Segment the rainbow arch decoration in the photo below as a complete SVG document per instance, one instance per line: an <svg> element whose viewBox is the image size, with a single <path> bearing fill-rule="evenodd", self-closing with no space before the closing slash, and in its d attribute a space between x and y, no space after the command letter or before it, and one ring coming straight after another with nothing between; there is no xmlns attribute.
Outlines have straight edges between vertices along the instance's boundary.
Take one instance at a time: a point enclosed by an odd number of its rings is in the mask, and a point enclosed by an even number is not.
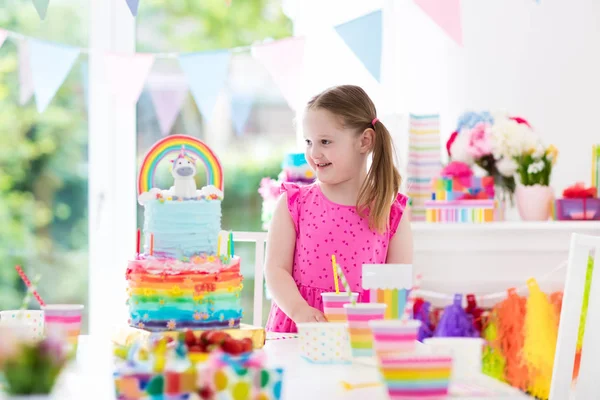
<svg viewBox="0 0 600 400"><path fill-rule="evenodd" d="M164 138L155 143L145 156L140 168L138 178L138 195L148 191L153 187L154 181L155 173L160 162L169 155L179 154L183 145L187 153L193 155L203 163L205 168L207 180L207 185L213 185L224 193L224 188L223 171L221 163L211 148L202 141L196 138L185 135L172 135Z"/></svg>

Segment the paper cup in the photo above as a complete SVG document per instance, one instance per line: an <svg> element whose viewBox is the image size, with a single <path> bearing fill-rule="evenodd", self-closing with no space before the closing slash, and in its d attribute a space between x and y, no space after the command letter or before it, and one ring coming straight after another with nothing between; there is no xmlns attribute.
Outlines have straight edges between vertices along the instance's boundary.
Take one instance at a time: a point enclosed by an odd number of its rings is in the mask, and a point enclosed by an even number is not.
<svg viewBox="0 0 600 400"><path fill-rule="evenodd" d="M68 353L73 357L76 353L79 335L81 330L82 313L84 306L75 304L51 304L42 307L44 314L44 320L46 336L56 338L65 341Z"/></svg>
<svg viewBox="0 0 600 400"><path fill-rule="evenodd" d="M383 320L387 305L380 303L362 303L350 304L352 303L343 305L347 316L348 329L352 356L357 357L369 357L374 355L373 348L373 336L369 325L369 321L374 320Z"/></svg>
<svg viewBox="0 0 600 400"><path fill-rule="evenodd" d="M0 326L5 326L14 331L18 336L27 340L42 340L44 333L44 313L40 310L6 310L4 311L0 311Z"/></svg>
<svg viewBox="0 0 600 400"><path fill-rule="evenodd" d="M444 354L453 357L452 379L460 379L481 374L482 370L482 351L485 341L481 338L451 337L437 337L433 338L428 338L424 340L424 344L428 346L432 354Z"/></svg>
<svg viewBox="0 0 600 400"><path fill-rule="evenodd" d="M347 293L326 292L321 294L323 302L324 310L324 314L329 322L346 322L346 314L343 307L344 305L352 302L353 300L355 303L358 297L358 293L353 292L350 298Z"/></svg>
<svg viewBox="0 0 600 400"><path fill-rule="evenodd" d="M404 354L414 352L417 342L418 333L421 322L417 320L410 320L406 321L396 320L373 320L369 322L374 341L374 349L377 356L383 357L399 353Z"/></svg>
<svg viewBox="0 0 600 400"><path fill-rule="evenodd" d="M348 337L347 326L345 323L315 323L298 323L297 325L302 357L311 362L327 364L332 363L345 363L350 361L350 346Z"/></svg>
<svg viewBox="0 0 600 400"><path fill-rule="evenodd" d="M417 399L438 399L447 396L450 382L452 366L452 358L448 356L417 354L411 355L402 355L392 356L379 360L379 366L382 378L387 390L390 399L394 400Z"/></svg>

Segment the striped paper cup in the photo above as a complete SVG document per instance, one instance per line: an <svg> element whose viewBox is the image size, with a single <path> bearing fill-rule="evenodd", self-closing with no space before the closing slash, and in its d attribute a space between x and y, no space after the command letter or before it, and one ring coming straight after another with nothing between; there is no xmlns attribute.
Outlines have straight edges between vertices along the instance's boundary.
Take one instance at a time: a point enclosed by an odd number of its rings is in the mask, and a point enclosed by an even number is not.
<svg viewBox="0 0 600 400"><path fill-rule="evenodd" d="M81 329L82 313L84 306L75 304L50 304L42 307L44 314L44 323L46 336L53 337L64 340L67 345L69 354L73 356L77 349L78 339Z"/></svg>
<svg viewBox="0 0 600 400"><path fill-rule="evenodd" d="M387 306L386 304L378 303L357 303L355 304L349 303L344 305L347 317L348 329L352 354L355 357L369 357L374 355L373 348L373 336L369 325L369 321L374 320L383 320Z"/></svg>
<svg viewBox="0 0 600 400"><path fill-rule="evenodd" d="M378 357L385 357L399 353L399 354L413 353L416 347L418 333L421 323L419 320L410 320L406 321L398 320L373 320L368 322L374 338L374 350Z"/></svg>
<svg viewBox="0 0 600 400"><path fill-rule="evenodd" d="M448 356L417 354L411 355L400 355L388 357L379 360L379 368L390 399L395 400L422 399L439 399L447 396L451 377L452 365L452 358Z"/></svg>
<svg viewBox="0 0 600 400"><path fill-rule="evenodd" d="M322 297L324 309L324 314L329 322L347 322L346 314L343 307L345 303L346 304L356 301L358 297L358 293L352 293L352 297L349 297L347 293L326 292L322 293Z"/></svg>
<svg viewBox="0 0 600 400"><path fill-rule="evenodd" d="M345 323L326 323L312 322L310 323L298 323L297 325L302 357L313 363L325 364L346 363L350 361L350 347L348 337L347 327Z"/></svg>

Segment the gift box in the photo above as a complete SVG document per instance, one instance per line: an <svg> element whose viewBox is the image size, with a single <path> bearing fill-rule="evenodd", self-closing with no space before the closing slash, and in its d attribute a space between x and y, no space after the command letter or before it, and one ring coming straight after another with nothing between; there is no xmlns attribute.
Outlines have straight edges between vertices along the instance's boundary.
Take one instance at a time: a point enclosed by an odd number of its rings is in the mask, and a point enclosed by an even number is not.
<svg viewBox="0 0 600 400"><path fill-rule="evenodd" d="M221 352L216 352L211 354L208 362L199 373L201 385L199 392L203 400L276 400L281 399L284 370L280 368L267 368L264 353L260 352L252 352L243 354L239 356L234 356Z"/></svg>
<svg viewBox="0 0 600 400"><path fill-rule="evenodd" d="M114 373L115 389L115 395L117 400L137 400L166 399L171 400L188 399L190 395L196 391L197 372L194 368L183 372L173 372L167 371L163 373L156 373L133 371L119 371Z"/></svg>
<svg viewBox="0 0 600 400"><path fill-rule="evenodd" d="M600 220L600 199L596 198L597 192L597 188L593 187L586 187L581 183L577 183L563 190L563 199L556 199L556 219L561 220Z"/></svg>

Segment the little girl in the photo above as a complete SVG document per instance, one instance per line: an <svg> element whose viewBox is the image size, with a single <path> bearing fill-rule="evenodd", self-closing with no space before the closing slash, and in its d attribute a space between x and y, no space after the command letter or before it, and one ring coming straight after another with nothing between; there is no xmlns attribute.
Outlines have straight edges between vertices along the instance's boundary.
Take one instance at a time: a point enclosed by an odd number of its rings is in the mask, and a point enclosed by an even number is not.
<svg viewBox="0 0 600 400"><path fill-rule="evenodd" d="M316 96L307 104L303 125L306 147L306 159L318 178L315 184L306 186L284 183L269 229L266 262L266 281L274 300L265 330L277 332L296 332L296 322L325 322L321 293L335 291L331 259L332 253L343 270L352 291L359 293L358 302L362 300L362 264L401 263L412 263L412 235L406 206L407 197L398 193L401 179L393 161L394 151L390 134L377 117L375 106L364 90L356 86L345 85L331 88ZM372 165L367 171L367 159L372 154Z"/></svg>

